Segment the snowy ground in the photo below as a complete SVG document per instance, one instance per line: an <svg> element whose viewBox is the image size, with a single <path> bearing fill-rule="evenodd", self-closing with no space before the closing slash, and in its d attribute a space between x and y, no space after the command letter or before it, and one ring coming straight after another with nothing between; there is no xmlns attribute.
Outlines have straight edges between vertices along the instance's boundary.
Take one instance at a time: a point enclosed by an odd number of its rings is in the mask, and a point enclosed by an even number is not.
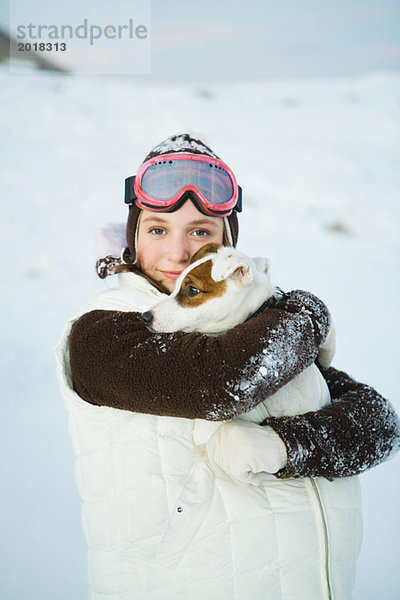
<svg viewBox="0 0 400 600"><path fill-rule="evenodd" d="M94 275L94 228L110 221L124 221L123 179L133 173L151 146L169 135L189 129L199 133L234 170L244 190L245 212L241 220L240 248L251 253L268 255L272 260L274 279L284 289L302 288L312 290L328 304L336 322L338 336L337 367L374 386L400 409L398 378L399 300L400 76L377 74L358 79L212 85L164 86L121 78L79 78L45 75L11 77L4 68L0 72L0 125L3 150L0 168L1 193L2 291L2 411L0 440L1 492L0 600L84 600L86 587L86 548L80 526L80 502L74 482L72 451L67 431L66 415L57 387L52 350L68 317L106 285ZM398 599L400 565L398 547L400 528L398 505L400 486L398 457L362 475L365 530L355 595L355 600Z"/></svg>

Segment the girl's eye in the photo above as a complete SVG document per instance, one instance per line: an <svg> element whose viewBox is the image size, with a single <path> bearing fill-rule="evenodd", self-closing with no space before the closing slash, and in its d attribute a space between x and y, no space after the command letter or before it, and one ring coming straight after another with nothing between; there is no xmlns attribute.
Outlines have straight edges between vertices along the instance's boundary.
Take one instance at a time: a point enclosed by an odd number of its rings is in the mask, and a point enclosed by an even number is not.
<svg viewBox="0 0 400 600"><path fill-rule="evenodd" d="M199 230L194 231L195 238L196 237L203 237L207 236L209 232L208 231L199 229Z"/></svg>
<svg viewBox="0 0 400 600"><path fill-rule="evenodd" d="M193 297L201 293L201 290L198 288L194 286L188 286L185 291L186 295L190 297Z"/></svg>
<svg viewBox="0 0 400 600"><path fill-rule="evenodd" d="M157 236L162 235L164 232L165 231L161 228L153 227L155 228L150 229L150 233L152 233Z"/></svg>

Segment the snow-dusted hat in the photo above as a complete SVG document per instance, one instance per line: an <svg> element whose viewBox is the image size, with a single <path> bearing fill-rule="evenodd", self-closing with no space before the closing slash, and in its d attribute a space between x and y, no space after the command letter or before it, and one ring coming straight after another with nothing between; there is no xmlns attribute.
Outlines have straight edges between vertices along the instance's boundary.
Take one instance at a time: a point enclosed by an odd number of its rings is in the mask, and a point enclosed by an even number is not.
<svg viewBox="0 0 400 600"><path fill-rule="evenodd" d="M194 138L188 133L175 135L168 138L155 146L147 155L143 161L143 163L152 158L159 155L176 152L184 152L209 156L215 158L220 158L207 145L200 140ZM125 260L134 261L136 256L137 227L139 217L141 210L134 203L130 209L127 223L126 236L129 253L124 253ZM238 237L238 222L236 210L230 216L224 217L225 237L226 242L233 246L236 246Z"/></svg>
<svg viewBox="0 0 400 600"><path fill-rule="evenodd" d="M96 269L99 277L104 278L117 272L122 263L134 266L136 257L137 234L139 218L142 210L133 203L130 207L126 226L119 224L110 224L96 231L96 246L97 256ZM151 149L143 161L143 163L152 158L163 154L177 152L185 152L205 155L214 158L219 158L206 144L187 133L171 136ZM224 218L224 243L235 247L238 239L238 220L236 210L231 215Z"/></svg>

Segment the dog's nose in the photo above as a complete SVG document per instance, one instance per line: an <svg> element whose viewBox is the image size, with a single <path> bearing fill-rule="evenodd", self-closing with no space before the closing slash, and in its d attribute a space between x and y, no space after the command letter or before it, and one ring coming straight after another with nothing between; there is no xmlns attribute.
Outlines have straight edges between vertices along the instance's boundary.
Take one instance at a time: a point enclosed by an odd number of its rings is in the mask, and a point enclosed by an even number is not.
<svg viewBox="0 0 400 600"><path fill-rule="evenodd" d="M146 325L150 325L153 320L153 313L150 311L145 311L147 312L142 313L140 318L141 318Z"/></svg>

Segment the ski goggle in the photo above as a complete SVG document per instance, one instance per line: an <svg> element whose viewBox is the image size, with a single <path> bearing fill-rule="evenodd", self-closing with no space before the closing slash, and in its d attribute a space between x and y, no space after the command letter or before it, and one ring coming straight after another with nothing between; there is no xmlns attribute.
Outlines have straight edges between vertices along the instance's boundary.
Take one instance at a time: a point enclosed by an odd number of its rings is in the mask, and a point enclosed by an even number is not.
<svg viewBox="0 0 400 600"><path fill-rule="evenodd" d="M162 212L171 212L178 209L185 200L190 196L202 213L215 216L228 216L235 210L241 213L241 189L238 185L232 171L221 160L198 154L182 153L168 153L153 158L145 162L140 168L136 176L131 176L125 180L125 203L130 204L135 203L139 208Z"/></svg>

